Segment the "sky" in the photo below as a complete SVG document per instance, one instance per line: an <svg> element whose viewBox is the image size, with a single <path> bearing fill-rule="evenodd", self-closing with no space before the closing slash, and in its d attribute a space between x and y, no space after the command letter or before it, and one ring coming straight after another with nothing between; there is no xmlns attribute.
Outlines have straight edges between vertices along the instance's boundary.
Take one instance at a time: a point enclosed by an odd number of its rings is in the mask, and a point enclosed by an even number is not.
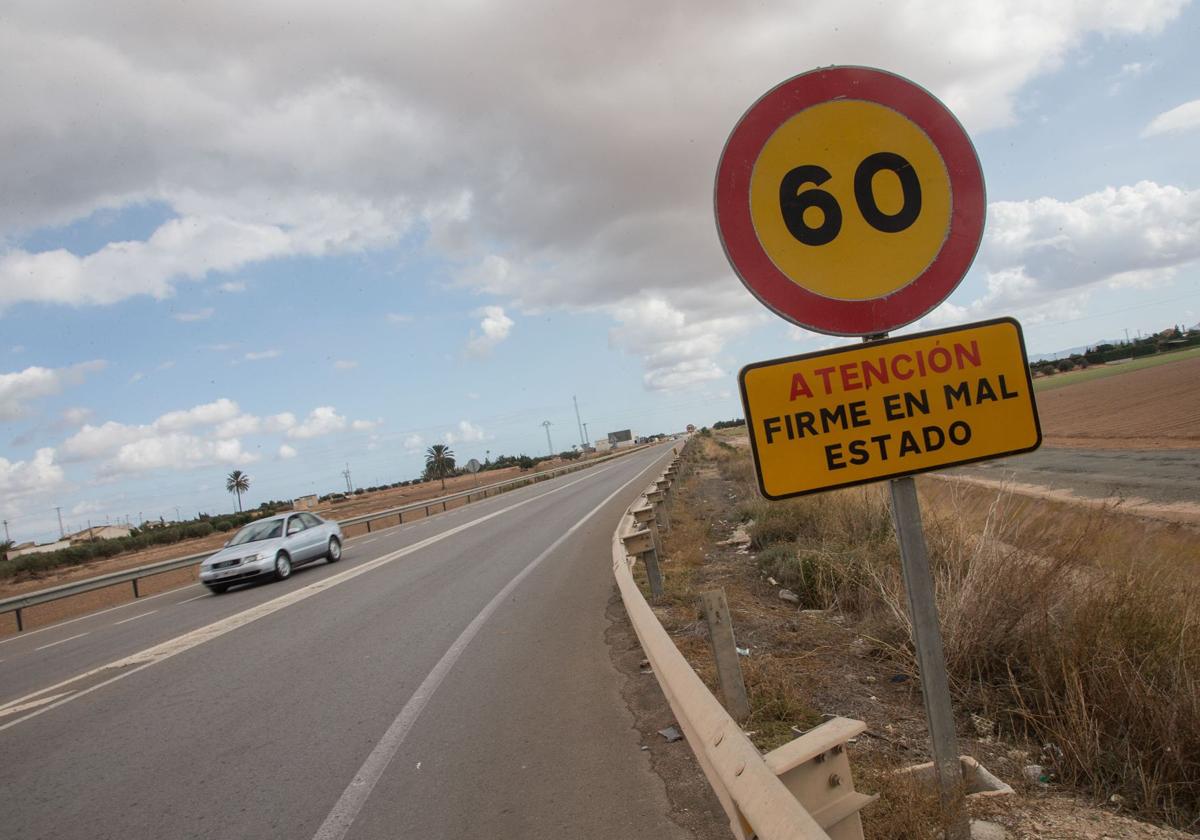
<svg viewBox="0 0 1200 840"><path fill-rule="evenodd" d="M49 539L88 523L233 510L223 477L236 468L252 476L246 504L344 488L347 464L358 487L418 476L427 446L447 442L460 459L547 450L546 419L555 451L581 443L573 397L590 439L624 427L643 435L740 416L735 374L748 363L852 342L803 330L770 313L746 291L724 257L712 217L713 176L725 140L745 109L778 82L820 66L861 64L897 72L930 90L956 114L976 146L987 186L987 225L976 262L951 297L907 331L1011 315L1021 321L1031 356L1200 320L1200 7L1182 0L757 3L373 2L7 3L0 31L0 512L14 541Z"/></svg>

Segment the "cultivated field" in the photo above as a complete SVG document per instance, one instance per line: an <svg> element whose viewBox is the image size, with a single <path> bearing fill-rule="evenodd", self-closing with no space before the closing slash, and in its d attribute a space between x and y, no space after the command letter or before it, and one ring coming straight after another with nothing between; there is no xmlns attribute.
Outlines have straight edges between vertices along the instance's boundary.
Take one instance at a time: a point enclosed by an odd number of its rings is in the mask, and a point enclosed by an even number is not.
<svg viewBox="0 0 1200 840"><path fill-rule="evenodd" d="M1079 381L1068 386L1038 392L1036 398L1046 446L1103 449L1200 449L1200 355L1124 372L1122 367L1108 368L1113 374Z"/></svg>

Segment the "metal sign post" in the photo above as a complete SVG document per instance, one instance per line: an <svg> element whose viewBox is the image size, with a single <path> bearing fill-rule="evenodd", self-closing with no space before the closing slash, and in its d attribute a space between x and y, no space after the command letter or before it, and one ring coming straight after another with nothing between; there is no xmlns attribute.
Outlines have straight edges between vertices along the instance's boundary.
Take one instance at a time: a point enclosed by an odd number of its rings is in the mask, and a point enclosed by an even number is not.
<svg viewBox="0 0 1200 840"><path fill-rule="evenodd" d="M963 782L934 587L914 481L911 477L890 480L893 519L901 550L903 583L906 593L923 699L930 735L934 764L943 810L949 821L948 829L951 840L964 840L969 837L969 823L963 803Z"/></svg>

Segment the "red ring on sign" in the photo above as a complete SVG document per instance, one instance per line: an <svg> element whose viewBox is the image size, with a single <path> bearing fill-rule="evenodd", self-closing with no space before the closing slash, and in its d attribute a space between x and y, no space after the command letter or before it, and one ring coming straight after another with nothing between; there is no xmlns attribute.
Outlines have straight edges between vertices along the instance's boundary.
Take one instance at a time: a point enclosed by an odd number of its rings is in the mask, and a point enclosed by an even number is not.
<svg viewBox="0 0 1200 840"><path fill-rule="evenodd" d="M951 112L936 98L916 84L888 72L866 67L836 67L809 72L785 81L761 97L740 119L727 141L717 169L714 200L718 232L729 261L745 286L766 306L798 326L834 335L867 335L886 332L915 321L935 308L957 287L973 261L981 240L986 210L986 197L981 167L971 141ZM751 217L750 184L755 162L768 140L783 123L806 108L836 99L855 99L877 103L896 111L923 130L944 160L951 188L951 210L948 234L936 256L921 274L901 288L882 297L865 300L839 300L803 288L778 269L760 243Z"/></svg>

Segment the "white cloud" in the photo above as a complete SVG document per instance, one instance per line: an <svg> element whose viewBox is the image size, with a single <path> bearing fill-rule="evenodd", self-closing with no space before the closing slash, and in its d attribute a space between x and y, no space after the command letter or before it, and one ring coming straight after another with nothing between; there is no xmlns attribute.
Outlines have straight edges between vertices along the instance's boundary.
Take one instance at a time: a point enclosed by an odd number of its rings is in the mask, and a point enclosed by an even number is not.
<svg viewBox="0 0 1200 840"><path fill-rule="evenodd" d="M278 457L285 460L295 458L298 454L297 450L293 447L287 444L281 444L278 450Z"/></svg>
<svg viewBox="0 0 1200 840"><path fill-rule="evenodd" d="M264 428L270 432L285 432L296 426L298 421L295 415L290 412L285 412L267 417L264 422Z"/></svg>
<svg viewBox="0 0 1200 840"><path fill-rule="evenodd" d="M263 429L263 421L257 416L245 414L240 414L220 422L216 427L214 431L215 436L222 439L235 438L260 433Z"/></svg>
<svg viewBox="0 0 1200 840"><path fill-rule="evenodd" d="M461 420L453 431L447 432L443 435L443 439L447 445L466 442L476 442L484 440L488 437L482 428L474 424L467 420Z"/></svg>
<svg viewBox="0 0 1200 840"><path fill-rule="evenodd" d="M150 424L130 426L110 420L99 426L86 424L62 444L62 453L70 460L90 460L102 457L123 446L156 436L184 431L200 426L208 426L227 423L240 414L237 403L225 398L188 409L169 412L162 415Z"/></svg>
<svg viewBox="0 0 1200 840"><path fill-rule="evenodd" d="M214 344L201 345L199 349L216 352L224 352L232 349L235 345L227 343L218 343Z"/></svg>
<svg viewBox="0 0 1200 840"><path fill-rule="evenodd" d="M273 359L282 356L281 351L274 349L270 349L265 351L257 351L247 352L243 358L248 361L255 361Z"/></svg>
<svg viewBox="0 0 1200 840"><path fill-rule="evenodd" d="M413 316L402 313L393 312L387 314L386 318L389 323L398 325L413 322Z"/></svg>
<svg viewBox="0 0 1200 840"><path fill-rule="evenodd" d="M227 398L220 398L213 402L196 406L190 409L169 412L159 417L154 423L155 430L176 431L194 427L212 425L230 420L240 414L237 403Z"/></svg>
<svg viewBox="0 0 1200 840"><path fill-rule="evenodd" d="M101 512L105 509L103 503L91 500L87 500L78 503L71 508L69 512L71 516L78 517Z"/></svg>
<svg viewBox="0 0 1200 840"><path fill-rule="evenodd" d="M346 418L338 414L333 406L323 406L313 409L304 421L286 430L288 437L299 439L306 439L328 434L345 429L347 425Z"/></svg>
<svg viewBox="0 0 1200 840"><path fill-rule="evenodd" d="M63 469L55 463L55 450L51 448L42 448L37 450L32 460L12 462L0 456L0 501L9 502L26 497L45 493L61 485L64 481Z"/></svg>
<svg viewBox="0 0 1200 840"><path fill-rule="evenodd" d="M62 416L62 422L68 427L76 428L83 425L92 416L93 412L91 409L82 407L71 407L63 411Z"/></svg>
<svg viewBox="0 0 1200 840"><path fill-rule="evenodd" d="M1200 189L1190 190L1143 181L1131 186L1108 188L1068 202L1046 197L1024 202L996 202L989 206L989 224L978 262L986 269L986 294L969 305L945 312L973 318L1008 313L1015 309L1065 306L1069 295L1081 295L1103 283L1113 287L1161 283L1179 268L1200 259Z"/></svg>
<svg viewBox="0 0 1200 840"><path fill-rule="evenodd" d="M1142 137L1150 137L1163 134L1182 133L1200 128L1200 99L1196 99L1173 108L1155 117L1141 132Z"/></svg>
<svg viewBox="0 0 1200 840"><path fill-rule="evenodd" d="M392 247L415 226L432 249L464 266L459 283L496 295L511 312L547 308L608 312L643 294L669 302L688 327L722 316L707 302L732 282L710 221L712 169L728 130L753 99L801 67L861 63L892 68L942 96L974 134L1015 122L1017 96L1036 78L1058 68L1091 35L1118 37L1158 32L1179 13L1184 0L1076 0L1051 4L1034 0L808 4L800 15L792 2L709 5L682 24L671 4L574 4L537 0L518 19L505 4L364 4L353 10L297 3L266 6L249 27L235 15L210 15L199 27L173 4L110 8L80 1L18 6L0 22L0 51L38 85L0 84L2 130L0 241L19 241L20 232L76 220L103 209L156 200L175 215L143 240L107 244L93 253L0 251L0 308L29 300L78 305L111 303L137 294L166 299L183 283L286 257L349 254ZM705 379L720 367L721 341L711 341L704 357L646 366L651 387Z"/></svg>
<svg viewBox="0 0 1200 840"><path fill-rule="evenodd" d="M167 360L156 366L155 370L160 372L174 368L177 363L173 360Z"/></svg>
<svg viewBox="0 0 1200 840"><path fill-rule="evenodd" d="M101 471L106 474L134 473L162 469L185 469L216 465L239 466L257 461L260 456L244 451L238 439L220 440L208 440L195 435L176 432L151 435L120 446L113 458L104 464Z"/></svg>
<svg viewBox="0 0 1200 840"><path fill-rule="evenodd" d="M227 293L240 293L246 291L247 287L245 283L240 281L238 282L226 282L219 284L218 289L219 291Z"/></svg>
<svg viewBox="0 0 1200 840"><path fill-rule="evenodd" d="M18 372L0 374L0 421L13 420L26 416L30 410L30 403L42 398L59 394L64 388L80 385L88 374L104 370L107 362L96 360L61 368L48 368L33 366Z"/></svg>
<svg viewBox="0 0 1200 840"><path fill-rule="evenodd" d="M642 357L645 366L644 385L650 390L674 390L725 377L727 373L714 361L726 340L747 328L752 322L753 315L733 315L692 318L673 304L660 297L639 297L614 307L613 314L620 324L609 334L615 345Z"/></svg>
<svg viewBox="0 0 1200 840"><path fill-rule="evenodd" d="M382 424L382 419L378 419L374 420L354 420L351 425L351 428L355 431L370 431Z"/></svg>
<svg viewBox="0 0 1200 840"><path fill-rule="evenodd" d="M474 312L475 316L481 316L480 333L473 331L467 343L467 350L469 354L479 357L486 356L500 343L508 337L514 324L513 320L506 315L502 307L493 305L484 307Z"/></svg>
<svg viewBox="0 0 1200 840"><path fill-rule="evenodd" d="M207 307L196 311L180 312L175 313L172 317L176 320L182 322L195 322L207 320L211 318L215 311L212 307Z"/></svg>
<svg viewBox="0 0 1200 840"><path fill-rule="evenodd" d="M420 434L410 433L404 439L402 444L405 450L410 452L420 450L424 445L424 439Z"/></svg>
<svg viewBox="0 0 1200 840"><path fill-rule="evenodd" d="M334 365L335 369L342 370L351 370L358 367L359 363L354 360L335 360Z"/></svg>

